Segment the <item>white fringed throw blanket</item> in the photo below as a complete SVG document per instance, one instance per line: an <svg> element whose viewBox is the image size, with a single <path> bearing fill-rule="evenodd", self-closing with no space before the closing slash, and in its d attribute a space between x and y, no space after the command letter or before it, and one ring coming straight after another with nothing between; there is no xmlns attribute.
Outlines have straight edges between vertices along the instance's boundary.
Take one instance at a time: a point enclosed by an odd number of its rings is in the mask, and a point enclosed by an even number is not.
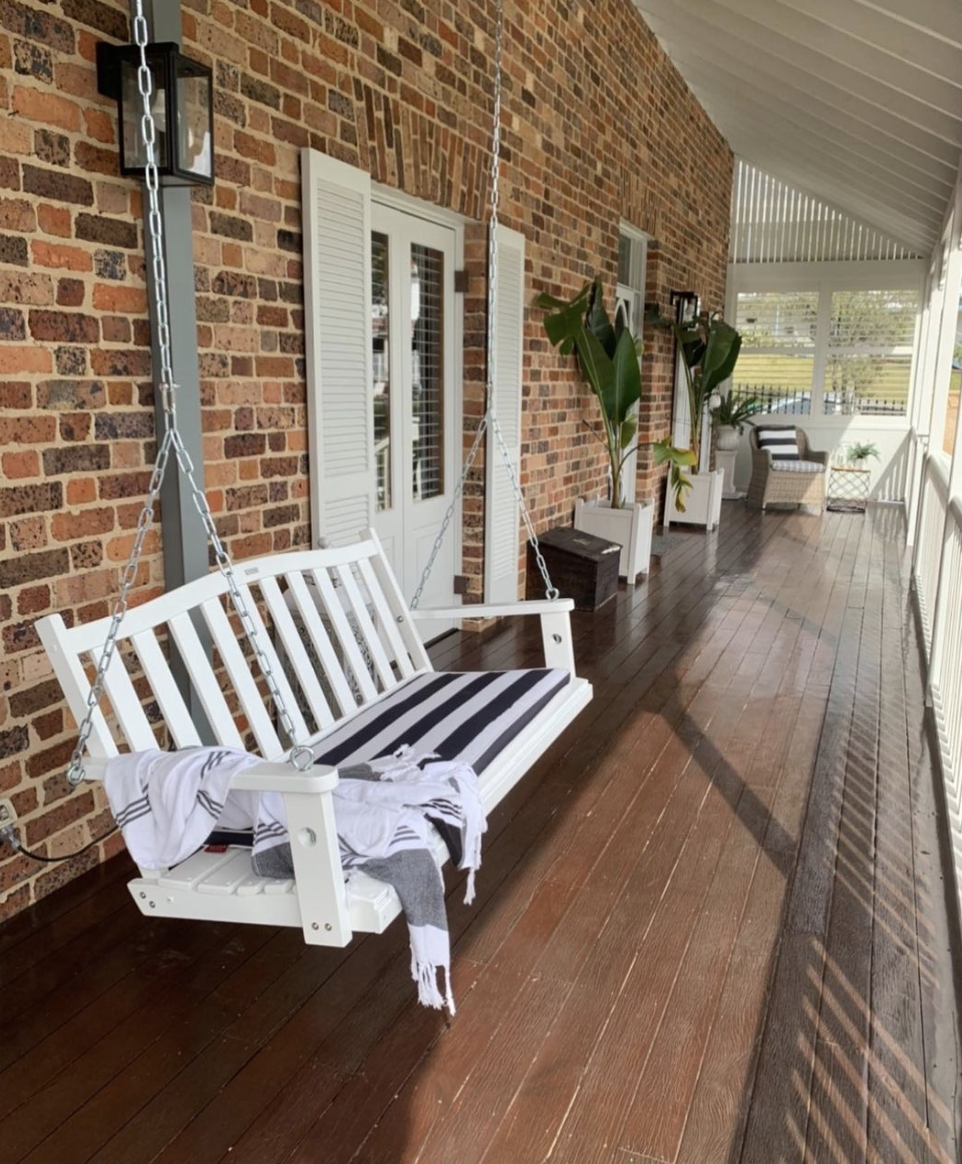
<svg viewBox="0 0 962 1164"><path fill-rule="evenodd" d="M395 887L410 930L413 974L422 1004L455 1012L450 983L450 949L442 878L430 840L431 821L438 825L452 851L451 833L457 838L457 866L469 870L466 902L473 900L475 875L481 861L481 837L487 827L475 772L467 764L435 761L431 755L417 757L403 747L392 757L339 769L340 782L333 796L342 865L349 876L358 869ZM240 750L203 747L172 752L150 751L119 756L108 763L104 784L110 805L134 860L144 869L163 869L177 864L203 845L213 828L254 829L252 867L259 876L292 877L293 863L281 795L229 791L233 776L260 759ZM439 989L438 976L443 975L444 993Z"/></svg>

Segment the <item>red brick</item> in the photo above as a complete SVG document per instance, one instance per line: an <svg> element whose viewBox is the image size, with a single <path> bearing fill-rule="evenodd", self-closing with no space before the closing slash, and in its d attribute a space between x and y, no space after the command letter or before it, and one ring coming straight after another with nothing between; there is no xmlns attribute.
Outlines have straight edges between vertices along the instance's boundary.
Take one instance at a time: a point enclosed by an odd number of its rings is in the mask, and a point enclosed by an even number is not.
<svg viewBox="0 0 962 1164"><path fill-rule="evenodd" d="M76 271L91 271L93 265L91 256L89 252L76 247L47 243L36 239L31 245L31 252L34 262L39 266L57 269L68 269Z"/></svg>
<svg viewBox="0 0 962 1164"><path fill-rule="evenodd" d="M51 91L39 89L16 87L11 94L12 109L15 114L27 120L58 126L68 131L79 132L81 125L80 108L76 103Z"/></svg>
<svg viewBox="0 0 962 1164"><path fill-rule="evenodd" d="M109 284L95 284L93 294L93 305L97 310L108 311L118 311L142 314L146 313L146 291L140 288Z"/></svg>
<svg viewBox="0 0 962 1164"><path fill-rule="evenodd" d="M42 203L37 208L37 219L40 230L47 234L64 238L70 237L72 227L70 209Z"/></svg>
<svg viewBox="0 0 962 1164"><path fill-rule="evenodd" d="M38 476L40 472L40 462L38 453L34 451L29 452L3 453L1 460L3 476L11 481L20 478L30 478Z"/></svg>

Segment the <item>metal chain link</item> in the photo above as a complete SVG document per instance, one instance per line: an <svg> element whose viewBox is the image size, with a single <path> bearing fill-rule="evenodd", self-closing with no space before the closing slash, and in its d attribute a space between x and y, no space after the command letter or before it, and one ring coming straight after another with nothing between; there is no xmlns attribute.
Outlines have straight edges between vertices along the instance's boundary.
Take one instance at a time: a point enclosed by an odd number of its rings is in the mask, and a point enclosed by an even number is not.
<svg viewBox="0 0 962 1164"><path fill-rule="evenodd" d="M498 225L501 131L502 86L503 0L498 0L495 35L490 214L488 228L487 347L485 412L452 499L410 605L416 610L435 563L484 434L489 427L495 434L530 543L534 549L537 565L544 581L548 600L560 598L560 592L553 585L496 412L494 400L494 382L496 363L496 315L498 272Z"/></svg>
<svg viewBox="0 0 962 1164"><path fill-rule="evenodd" d="M86 712L78 730L78 739L67 770L67 781L74 787L84 779L83 755L92 730L93 719L103 691L106 676L116 651L118 632L127 609L130 589L135 581L146 534L153 520L154 510L172 450L191 491L192 498L214 551L216 565L226 580L231 599L258 662L284 732L292 745L288 760L301 771L314 764L312 749L299 743L294 725L237 579L229 553L219 537L206 496L195 480L193 464L177 427L176 406L177 387L173 377L164 245L164 230L159 197L159 173L156 161L156 128L151 107L153 79L145 56L150 35L141 0L134 0L133 38L139 49L138 86L142 102L141 134L146 153L145 184L148 204L146 222L150 239L160 368L158 380L165 430L148 488L147 498L139 515L135 538L122 577L120 590L86 703Z"/></svg>
<svg viewBox="0 0 962 1164"><path fill-rule="evenodd" d="M467 456L451 502L446 511L440 528L435 540L428 560L422 572L417 588L409 605L412 610L417 609L425 587L444 542L447 531L456 511L458 501L462 495L469 474L477 455L489 422L487 412L482 418L471 447Z"/></svg>

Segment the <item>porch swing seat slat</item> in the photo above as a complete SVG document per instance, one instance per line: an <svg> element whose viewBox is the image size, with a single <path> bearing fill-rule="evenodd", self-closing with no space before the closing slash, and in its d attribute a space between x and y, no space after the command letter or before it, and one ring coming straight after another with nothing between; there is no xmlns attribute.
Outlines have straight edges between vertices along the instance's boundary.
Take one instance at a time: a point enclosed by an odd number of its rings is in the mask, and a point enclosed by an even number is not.
<svg viewBox="0 0 962 1164"><path fill-rule="evenodd" d="M317 764L301 774L286 761L287 740L263 699L259 665L226 605L230 585L221 573L213 573L128 611L108 673L109 715L97 721L88 743L87 779L102 778L108 759L119 750L206 742L241 748L253 737L264 762L237 775L233 787L281 793L292 837L294 880L269 880L253 874L249 847L198 851L172 869L142 872L129 886L135 901L145 915L297 926L310 944L345 945L354 932L382 932L401 910L392 887L360 873L345 883L336 836L332 795L339 768L387 754L402 744L473 764L478 771L483 805L490 811L591 699L591 685L575 674L568 600L519 603L496 608L498 614L533 614L540 618L546 666L532 671L459 674L434 672L417 629L420 622L475 614L475 608L412 611L404 600L376 535L367 530L353 546L274 555L236 567L265 654ZM68 628L59 614L40 619L36 626L74 715L80 720L106 631L106 620ZM195 726L168 657L175 650L207 723ZM433 840L440 861L448 856L440 835Z"/></svg>

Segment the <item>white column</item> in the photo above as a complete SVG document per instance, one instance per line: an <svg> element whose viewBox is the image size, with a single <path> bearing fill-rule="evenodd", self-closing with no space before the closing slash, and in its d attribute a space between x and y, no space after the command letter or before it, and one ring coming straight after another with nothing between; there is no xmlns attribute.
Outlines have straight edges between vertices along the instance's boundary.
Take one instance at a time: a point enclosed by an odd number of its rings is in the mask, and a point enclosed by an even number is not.
<svg viewBox="0 0 962 1164"><path fill-rule="evenodd" d="M960 171L956 184L954 206L948 229L949 248L943 285L939 331L934 364L932 405L928 428L929 448L933 450L941 449L943 445L948 399L959 309L959 298L962 285L962 251L959 246L962 241L962 169Z"/></svg>

